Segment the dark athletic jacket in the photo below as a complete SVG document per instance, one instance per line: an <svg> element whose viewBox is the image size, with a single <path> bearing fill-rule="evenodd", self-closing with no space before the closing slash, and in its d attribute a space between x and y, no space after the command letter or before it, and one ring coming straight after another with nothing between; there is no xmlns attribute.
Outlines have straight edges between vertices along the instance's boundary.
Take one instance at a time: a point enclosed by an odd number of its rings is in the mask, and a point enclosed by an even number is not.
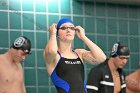
<svg viewBox="0 0 140 93"><path fill-rule="evenodd" d="M86 85L88 93L114 93L114 87L113 78L110 70L108 64L108 62L104 62L95 67L91 69L90 74L89 72L87 83L87 87ZM118 71L120 76L121 84L121 92L119 93L126 93L125 91L126 87L125 80L125 76L122 70L119 69Z"/></svg>

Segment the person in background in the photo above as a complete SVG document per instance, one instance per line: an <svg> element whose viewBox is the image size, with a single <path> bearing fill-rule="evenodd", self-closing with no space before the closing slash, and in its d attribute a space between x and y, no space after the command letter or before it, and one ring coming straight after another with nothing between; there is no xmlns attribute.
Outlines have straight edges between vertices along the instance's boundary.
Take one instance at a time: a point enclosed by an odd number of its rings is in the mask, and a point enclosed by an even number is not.
<svg viewBox="0 0 140 93"><path fill-rule="evenodd" d="M140 93L140 69L137 69L137 70L127 76L126 77L126 93Z"/></svg>
<svg viewBox="0 0 140 93"><path fill-rule="evenodd" d="M86 85L88 93L126 93L126 86L125 79L125 75L122 69L123 69L123 68L127 62L129 57L130 57L130 52L127 46L123 45L118 42L119 43L115 43L113 46L110 58L106 58L108 59L106 61L91 69L89 73L87 83L87 87Z"/></svg>
<svg viewBox="0 0 140 93"><path fill-rule="evenodd" d="M24 83L24 78L23 71L22 67L21 62L25 60L26 56L31 53L31 44L30 40L26 37L25 36L21 36L19 37L15 40L11 46L11 47L8 51L3 54L0 54L0 93L26 93L26 91Z"/></svg>
<svg viewBox="0 0 140 93"><path fill-rule="evenodd" d="M73 22L70 20L66 18L62 18L57 24L52 24L49 29L50 37L50 38L48 42L44 51L44 58L46 62L46 68L51 78L53 83L56 87L58 93L87 93L86 86L84 79L84 64L85 62L92 63L96 61L97 62L103 62L106 58L106 56L102 50L85 35L85 30L80 26L75 26ZM74 40L74 38L76 33L80 40L81 40L88 46L89 50L90 51L83 49L75 49L75 51L72 47L72 44Z"/></svg>

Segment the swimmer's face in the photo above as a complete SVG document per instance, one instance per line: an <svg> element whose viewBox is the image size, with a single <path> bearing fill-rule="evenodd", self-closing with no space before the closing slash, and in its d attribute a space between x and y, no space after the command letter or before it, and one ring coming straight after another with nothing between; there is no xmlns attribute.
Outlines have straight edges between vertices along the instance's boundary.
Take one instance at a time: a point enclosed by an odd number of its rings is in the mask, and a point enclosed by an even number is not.
<svg viewBox="0 0 140 93"><path fill-rule="evenodd" d="M115 57L115 62L114 63L117 68L121 68L122 69L126 64L128 60L128 58L126 57Z"/></svg>
<svg viewBox="0 0 140 93"><path fill-rule="evenodd" d="M58 30L58 37L62 40L67 40L72 41L74 39L75 33L75 26L71 23L65 23L63 24L62 24Z"/></svg>
<svg viewBox="0 0 140 93"><path fill-rule="evenodd" d="M22 62L26 59L27 53L26 53L22 50L17 50L16 53L13 54L14 61L17 62Z"/></svg>

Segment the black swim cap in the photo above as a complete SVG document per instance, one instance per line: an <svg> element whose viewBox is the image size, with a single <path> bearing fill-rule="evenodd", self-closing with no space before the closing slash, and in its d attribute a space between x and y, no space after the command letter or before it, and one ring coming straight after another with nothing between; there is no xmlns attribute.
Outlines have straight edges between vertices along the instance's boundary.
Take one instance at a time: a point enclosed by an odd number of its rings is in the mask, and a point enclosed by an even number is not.
<svg viewBox="0 0 140 93"><path fill-rule="evenodd" d="M113 46L111 53L111 57L115 57L119 56L120 57L124 57L129 58L130 56L130 52L127 46L122 45L118 42L119 43L115 43Z"/></svg>
<svg viewBox="0 0 140 93"><path fill-rule="evenodd" d="M17 38L14 42L11 47L12 48L20 50L23 50L25 53L30 54L31 54L31 42L28 38L24 36L21 36Z"/></svg>

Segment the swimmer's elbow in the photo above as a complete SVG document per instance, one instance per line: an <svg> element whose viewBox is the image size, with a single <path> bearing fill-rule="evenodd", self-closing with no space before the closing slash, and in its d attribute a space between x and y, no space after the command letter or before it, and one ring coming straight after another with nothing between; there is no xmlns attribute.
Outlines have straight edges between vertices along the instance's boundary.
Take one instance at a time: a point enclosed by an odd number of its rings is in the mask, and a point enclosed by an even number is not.
<svg viewBox="0 0 140 93"><path fill-rule="evenodd" d="M45 51L45 55L56 55L57 53L57 49L53 48L46 48Z"/></svg>
<svg viewBox="0 0 140 93"><path fill-rule="evenodd" d="M100 57L97 61L98 63L102 63L103 62L107 59L106 56L104 56Z"/></svg>

